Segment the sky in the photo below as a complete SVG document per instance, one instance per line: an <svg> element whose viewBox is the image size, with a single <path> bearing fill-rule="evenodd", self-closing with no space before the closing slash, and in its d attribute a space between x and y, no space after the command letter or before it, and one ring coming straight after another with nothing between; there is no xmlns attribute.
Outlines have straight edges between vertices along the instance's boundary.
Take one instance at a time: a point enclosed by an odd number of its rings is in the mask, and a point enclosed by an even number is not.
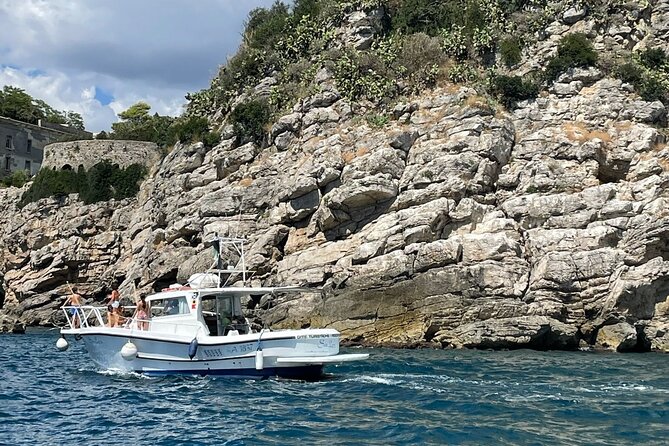
<svg viewBox="0 0 669 446"><path fill-rule="evenodd" d="M249 12L259 6L270 6L275 0L0 0L0 86L11 85L21 88L35 98L44 100L57 110L70 110L82 114L87 130L95 132L103 130L109 131L112 123L118 121L117 114L140 100L152 105L151 113L176 116L180 114L185 103L184 94L206 88L218 70L240 45L243 26Z"/></svg>

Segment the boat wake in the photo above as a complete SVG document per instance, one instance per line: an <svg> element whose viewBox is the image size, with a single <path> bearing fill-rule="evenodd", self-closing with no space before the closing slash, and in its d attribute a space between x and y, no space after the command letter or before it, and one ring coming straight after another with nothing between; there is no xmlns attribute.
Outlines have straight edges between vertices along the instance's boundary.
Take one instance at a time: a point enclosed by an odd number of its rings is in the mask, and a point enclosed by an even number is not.
<svg viewBox="0 0 669 446"><path fill-rule="evenodd" d="M126 378L147 379L157 379L145 374L139 373L132 371L127 371L116 369L107 369L105 370L95 370L94 372L100 375ZM79 369L79 371L84 372L89 372L92 370Z"/></svg>

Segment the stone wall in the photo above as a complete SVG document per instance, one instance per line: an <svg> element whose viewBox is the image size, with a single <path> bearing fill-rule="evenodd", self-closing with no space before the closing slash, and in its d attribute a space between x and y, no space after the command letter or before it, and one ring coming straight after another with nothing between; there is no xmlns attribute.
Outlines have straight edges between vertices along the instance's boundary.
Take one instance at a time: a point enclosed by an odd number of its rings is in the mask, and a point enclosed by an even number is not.
<svg viewBox="0 0 669 446"><path fill-rule="evenodd" d="M103 160L107 160L123 168L135 163L144 165L151 168L161 159L161 151L156 144L151 142L120 140L82 140L50 144L45 147L44 154L43 168L56 169L70 168L76 170L80 165L87 169Z"/></svg>

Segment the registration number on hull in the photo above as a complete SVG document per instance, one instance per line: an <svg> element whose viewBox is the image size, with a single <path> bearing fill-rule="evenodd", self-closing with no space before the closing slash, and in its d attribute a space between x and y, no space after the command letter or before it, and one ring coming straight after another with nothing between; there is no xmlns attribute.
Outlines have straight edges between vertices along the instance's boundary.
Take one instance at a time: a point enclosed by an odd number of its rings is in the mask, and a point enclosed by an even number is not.
<svg viewBox="0 0 669 446"><path fill-rule="evenodd" d="M248 344L242 344L226 347L206 348L202 349L203 354L205 358L217 358L242 354L249 353L253 352L255 350L253 342Z"/></svg>

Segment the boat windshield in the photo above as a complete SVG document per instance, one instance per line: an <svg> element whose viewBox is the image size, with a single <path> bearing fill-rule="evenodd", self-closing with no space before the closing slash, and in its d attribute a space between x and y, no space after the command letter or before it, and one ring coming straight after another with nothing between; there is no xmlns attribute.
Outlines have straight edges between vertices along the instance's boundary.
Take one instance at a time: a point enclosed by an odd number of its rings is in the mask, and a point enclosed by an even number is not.
<svg viewBox="0 0 669 446"><path fill-rule="evenodd" d="M151 316L154 317L171 316L176 315L191 314L186 296L175 296L173 297L151 300L150 306Z"/></svg>
<svg viewBox="0 0 669 446"><path fill-rule="evenodd" d="M250 329L242 313L239 296L219 295L202 295L202 315L211 335L216 336L226 335L232 332L240 334L250 333Z"/></svg>

